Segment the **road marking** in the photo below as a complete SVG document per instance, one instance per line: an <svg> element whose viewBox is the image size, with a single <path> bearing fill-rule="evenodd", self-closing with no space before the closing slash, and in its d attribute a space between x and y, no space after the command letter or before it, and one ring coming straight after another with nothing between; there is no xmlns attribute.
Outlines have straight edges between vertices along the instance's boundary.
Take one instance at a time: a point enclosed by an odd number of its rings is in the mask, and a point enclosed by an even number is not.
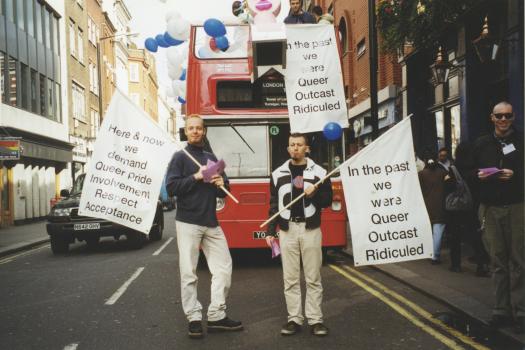
<svg viewBox="0 0 525 350"><path fill-rule="evenodd" d="M79 344L80 343L71 343L73 344L66 345L64 348L64 350L76 350Z"/></svg>
<svg viewBox="0 0 525 350"><path fill-rule="evenodd" d="M162 251L173 239L173 237L170 237L159 249L155 251L152 255L155 256L159 255Z"/></svg>
<svg viewBox="0 0 525 350"><path fill-rule="evenodd" d="M478 343L462 333L450 327L443 322L433 317L430 313L411 301L377 281L351 267L345 265L344 268L364 280L372 284L383 292L389 295L410 308L418 314L457 338L464 343L469 345L473 348L479 350L490 350L490 348Z"/></svg>
<svg viewBox="0 0 525 350"><path fill-rule="evenodd" d="M134 273L110 298L105 302L105 305L113 305L124 293L133 281L137 278L138 278L144 269L144 267L139 267Z"/></svg>
<svg viewBox="0 0 525 350"><path fill-rule="evenodd" d="M49 244L45 244L45 245L30 249L30 250L14 255L8 257L0 260L0 265L3 264L5 264L11 262L15 259L32 253L36 251L41 249L50 247L50 245Z"/></svg>
<svg viewBox="0 0 525 350"><path fill-rule="evenodd" d="M380 300L418 327L453 350L465 349L454 340L440 333L433 328L423 323L416 317L401 306L387 298L384 294L372 288L362 281L348 272L332 264L328 266L337 272Z"/></svg>

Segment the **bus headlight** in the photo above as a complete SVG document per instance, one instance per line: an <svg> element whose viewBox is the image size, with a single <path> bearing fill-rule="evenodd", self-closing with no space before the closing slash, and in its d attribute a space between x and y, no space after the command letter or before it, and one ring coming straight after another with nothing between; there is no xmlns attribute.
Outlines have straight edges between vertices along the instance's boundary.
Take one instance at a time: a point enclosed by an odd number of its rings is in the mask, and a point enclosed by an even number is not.
<svg viewBox="0 0 525 350"><path fill-rule="evenodd" d="M225 205L225 200L222 198L217 198L216 201L216 211L220 211L220 210L224 209Z"/></svg>

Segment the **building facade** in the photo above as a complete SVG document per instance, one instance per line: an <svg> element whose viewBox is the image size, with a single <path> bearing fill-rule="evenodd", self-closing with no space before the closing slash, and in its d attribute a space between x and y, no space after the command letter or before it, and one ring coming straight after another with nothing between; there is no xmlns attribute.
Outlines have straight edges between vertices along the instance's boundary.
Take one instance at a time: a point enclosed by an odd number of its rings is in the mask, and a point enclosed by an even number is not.
<svg viewBox="0 0 525 350"><path fill-rule="evenodd" d="M64 1L54 0L43 1L31 0L19 0L17 1L0 1L0 138L11 137L20 140L22 152L19 160L0 161L0 191L1 195L0 210L0 225L4 226L43 217L49 212L51 199L56 197L60 189L70 185L68 165L72 159L72 146L69 142L69 108L66 97L69 89L67 64L66 29L68 25Z"/></svg>
<svg viewBox="0 0 525 350"><path fill-rule="evenodd" d="M128 50L129 54L128 68L129 70L129 98L139 106L154 120L158 122L158 86L155 61L154 56L144 49L139 49L133 43Z"/></svg>

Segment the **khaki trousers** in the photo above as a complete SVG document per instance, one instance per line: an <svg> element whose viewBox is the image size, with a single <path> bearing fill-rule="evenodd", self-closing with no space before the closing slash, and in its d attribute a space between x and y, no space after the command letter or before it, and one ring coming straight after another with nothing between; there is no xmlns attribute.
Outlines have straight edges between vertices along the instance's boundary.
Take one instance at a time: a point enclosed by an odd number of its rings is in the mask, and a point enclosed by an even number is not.
<svg viewBox="0 0 525 350"><path fill-rule="evenodd" d="M323 288L322 287L320 269L322 265L322 235L320 229L306 230L305 223L299 223L289 222L289 231L279 231L279 237L281 250L283 271L284 289L288 315L288 321L293 321L299 324L303 324L304 319L302 309L302 305L300 277L301 257L306 284L305 314L309 325L323 322L323 316L321 308Z"/></svg>
<svg viewBox="0 0 525 350"><path fill-rule="evenodd" d="M226 301L231 283L232 266L232 262L226 239L220 226L216 227L207 227L176 221L176 226L177 240L179 255L179 263L181 283L181 300L183 309L189 322L202 320L202 306L197 298L197 290L198 278L196 272L199 256L199 247L201 247L206 258L209 269L212 275L211 286L211 301L208 308L207 317L208 321L217 321L226 317Z"/></svg>
<svg viewBox="0 0 525 350"><path fill-rule="evenodd" d="M483 229L483 241L490 256L493 270L493 285L495 296L495 303L492 314L503 315L511 315L513 304L516 316L525 317L525 280L524 276L525 246L524 207L523 203L509 205L495 206L480 205L479 214Z"/></svg>

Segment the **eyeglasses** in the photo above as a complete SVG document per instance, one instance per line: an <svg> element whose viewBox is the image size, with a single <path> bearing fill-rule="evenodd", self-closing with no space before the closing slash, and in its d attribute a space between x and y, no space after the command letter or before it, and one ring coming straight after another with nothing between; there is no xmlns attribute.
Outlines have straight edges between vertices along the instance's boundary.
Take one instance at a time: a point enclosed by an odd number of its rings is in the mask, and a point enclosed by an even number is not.
<svg viewBox="0 0 525 350"><path fill-rule="evenodd" d="M512 113L493 113L493 115L496 119L500 120L505 117L506 120L510 120L514 119L514 114Z"/></svg>

